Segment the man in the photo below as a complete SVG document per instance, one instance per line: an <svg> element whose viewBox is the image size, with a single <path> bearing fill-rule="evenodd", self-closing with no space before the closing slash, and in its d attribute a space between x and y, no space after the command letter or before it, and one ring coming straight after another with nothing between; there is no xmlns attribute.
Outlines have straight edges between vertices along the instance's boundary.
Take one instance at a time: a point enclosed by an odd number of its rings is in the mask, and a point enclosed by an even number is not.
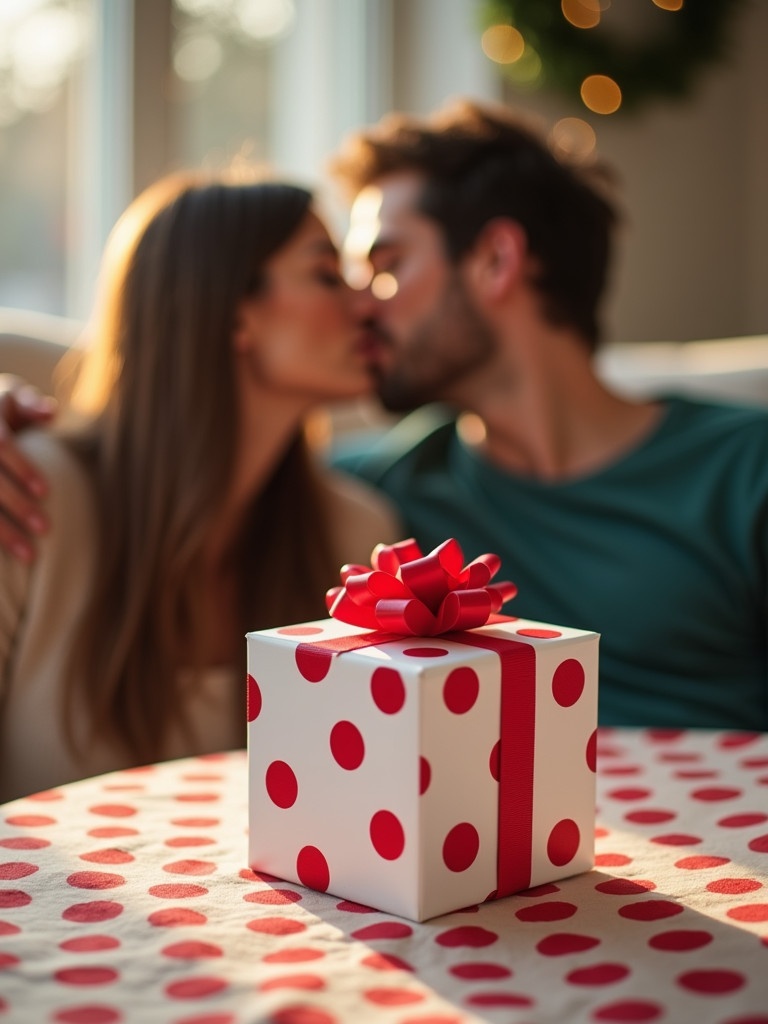
<svg viewBox="0 0 768 1024"><path fill-rule="evenodd" d="M768 581L768 413L678 400L631 402L608 390L595 375L592 355L600 337L598 313L609 265L617 215L594 168L571 166L555 157L544 141L504 110L461 103L425 121L395 116L349 139L334 165L354 196L347 249L350 261L365 260L371 281L360 293L361 313L369 327L372 368L384 406L394 411L416 410L381 440L338 456L339 463L377 485L399 505L407 528L427 551L451 535L459 540L468 559L489 550L502 556L502 576L516 581L520 592L507 613L595 630L602 633L600 715L602 723L768 729L767 585Z"/></svg>

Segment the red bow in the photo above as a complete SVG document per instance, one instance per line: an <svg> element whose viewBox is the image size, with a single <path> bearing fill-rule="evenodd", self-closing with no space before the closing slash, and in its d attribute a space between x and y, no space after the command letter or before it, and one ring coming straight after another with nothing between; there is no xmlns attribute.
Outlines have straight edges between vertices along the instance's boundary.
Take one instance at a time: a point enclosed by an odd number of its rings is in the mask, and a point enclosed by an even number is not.
<svg viewBox="0 0 768 1024"><path fill-rule="evenodd" d="M482 554L464 568L462 549L455 539L448 539L424 557L414 538L391 545L378 544L372 553L371 568L360 565L344 565L341 570L342 586L327 591L326 602L331 616L351 624L398 634L432 636L450 631L472 629L485 624L490 616L517 593L517 587L509 581L489 583L500 567L501 559L495 554Z"/></svg>

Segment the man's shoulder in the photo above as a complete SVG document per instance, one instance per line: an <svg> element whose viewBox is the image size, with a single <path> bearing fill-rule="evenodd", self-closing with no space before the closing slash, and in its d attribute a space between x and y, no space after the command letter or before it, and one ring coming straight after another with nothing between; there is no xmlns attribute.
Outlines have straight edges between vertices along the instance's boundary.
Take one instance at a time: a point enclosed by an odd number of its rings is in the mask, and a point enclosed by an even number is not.
<svg viewBox="0 0 768 1024"><path fill-rule="evenodd" d="M455 414L441 405L429 405L413 412L385 431L365 434L342 440L336 447L331 458L332 465L364 478L375 485L382 485L390 476L422 471L425 466L436 467L442 460L455 435Z"/></svg>

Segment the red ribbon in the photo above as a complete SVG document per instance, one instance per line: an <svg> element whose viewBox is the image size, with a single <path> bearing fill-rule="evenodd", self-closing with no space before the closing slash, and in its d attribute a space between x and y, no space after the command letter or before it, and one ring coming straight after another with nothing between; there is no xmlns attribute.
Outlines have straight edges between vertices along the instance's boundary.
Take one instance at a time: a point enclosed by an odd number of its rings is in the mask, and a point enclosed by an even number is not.
<svg viewBox="0 0 768 1024"><path fill-rule="evenodd" d="M482 625L518 592L516 586L508 581L490 583L502 563L496 554L483 554L464 567L462 549L455 539L448 539L424 557L415 540L409 539L393 545L378 545L373 551L370 568L359 565L344 565L341 571L342 586L328 590L326 598L329 613L339 620L366 628L404 635L433 636L451 631L472 629Z"/></svg>
<svg viewBox="0 0 768 1024"><path fill-rule="evenodd" d="M449 636L450 641L496 652L500 661L501 681L497 863L497 886L491 898L499 898L528 888L530 884L532 854L536 676L535 647L526 642L485 634L463 632ZM333 656L394 640L400 637L379 633L368 633L298 645L304 658L309 651L321 662L318 678L325 676ZM494 616L494 621L511 621L503 616Z"/></svg>

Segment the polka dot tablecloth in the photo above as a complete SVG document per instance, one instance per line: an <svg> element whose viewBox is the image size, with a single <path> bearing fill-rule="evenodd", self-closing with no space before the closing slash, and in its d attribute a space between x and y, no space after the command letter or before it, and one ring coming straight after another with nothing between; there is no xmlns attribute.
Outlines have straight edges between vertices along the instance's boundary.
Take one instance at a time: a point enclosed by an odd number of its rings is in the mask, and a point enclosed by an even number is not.
<svg viewBox="0 0 768 1024"><path fill-rule="evenodd" d="M597 861L592 872L419 924L252 872L246 866L246 757L242 752L171 762L84 781L0 806L0 1024L152 1022L179 1024L463 1024L480 1021L504 1024L665 1022L675 1024L768 1024L768 734L603 729L599 735Z"/></svg>

